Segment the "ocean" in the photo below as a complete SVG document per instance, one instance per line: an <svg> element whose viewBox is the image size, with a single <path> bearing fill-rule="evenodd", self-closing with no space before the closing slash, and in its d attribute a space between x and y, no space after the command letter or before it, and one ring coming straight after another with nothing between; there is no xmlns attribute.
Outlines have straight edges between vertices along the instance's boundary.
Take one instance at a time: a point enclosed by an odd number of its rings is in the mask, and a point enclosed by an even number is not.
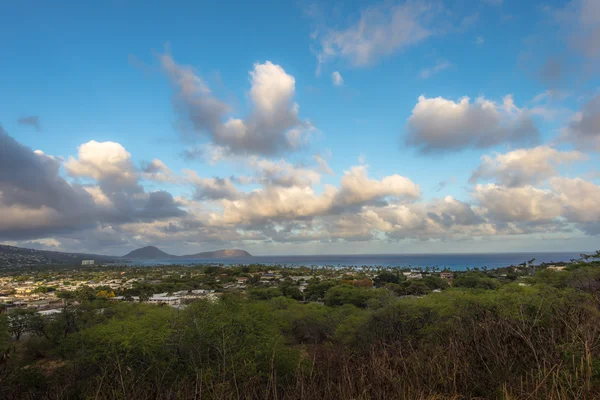
<svg viewBox="0 0 600 400"><path fill-rule="evenodd" d="M289 266L317 266L346 267L350 266L359 267L367 266L372 267L432 267L447 268L453 270L465 270L469 268L481 268L486 267L490 269L520 264L535 258L534 264L568 261L574 258L579 258L581 252L547 252L542 253L454 254L406 254L384 255L319 255L297 256L257 256L246 258L224 259L183 259L135 260L128 264L135 266L153 266L174 264L185 265L208 264L237 265L259 264Z"/></svg>

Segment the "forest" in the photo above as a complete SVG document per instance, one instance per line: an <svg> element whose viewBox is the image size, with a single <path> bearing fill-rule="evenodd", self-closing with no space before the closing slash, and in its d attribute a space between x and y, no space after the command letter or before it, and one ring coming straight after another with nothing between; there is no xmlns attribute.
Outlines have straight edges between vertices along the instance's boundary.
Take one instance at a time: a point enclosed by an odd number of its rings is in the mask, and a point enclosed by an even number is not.
<svg viewBox="0 0 600 400"><path fill-rule="evenodd" d="M421 282L421 293L404 282L392 271L379 273L372 287L351 281L310 283L309 292L320 301L299 301L296 291L283 288L253 289L245 293L227 293L216 301L196 301L183 308L145 304L133 301L116 302L99 293L80 291L65 297L61 312L46 318L26 309L0 314L0 399L464 399L592 399L600 397L600 261L596 254L567 265L564 270L539 269L531 276L497 279L479 270L458 275L451 286L434 279Z"/></svg>

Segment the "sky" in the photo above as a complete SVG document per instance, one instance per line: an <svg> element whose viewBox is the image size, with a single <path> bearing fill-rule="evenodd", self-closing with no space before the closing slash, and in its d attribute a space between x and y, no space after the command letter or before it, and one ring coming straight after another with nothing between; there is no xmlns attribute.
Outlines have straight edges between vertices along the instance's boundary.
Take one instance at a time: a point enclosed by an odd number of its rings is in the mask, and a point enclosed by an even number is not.
<svg viewBox="0 0 600 400"><path fill-rule="evenodd" d="M600 247L600 1L449 0L289 2L280 1L158 2L119 0L97 2L26 0L1 4L0 22L0 243L39 249L119 255L152 244L173 255L239 247L257 255L441 253L552 251L589 251Z"/></svg>

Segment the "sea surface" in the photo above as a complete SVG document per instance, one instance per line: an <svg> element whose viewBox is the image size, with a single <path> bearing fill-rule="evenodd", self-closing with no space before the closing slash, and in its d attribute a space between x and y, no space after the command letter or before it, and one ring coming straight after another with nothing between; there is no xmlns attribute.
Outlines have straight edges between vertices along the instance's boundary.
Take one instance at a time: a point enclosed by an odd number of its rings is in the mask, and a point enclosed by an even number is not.
<svg viewBox="0 0 600 400"><path fill-rule="evenodd" d="M180 258L153 260L134 260L127 264L134 266L153 266L174 264L183 265L209 264L216 265L239 265L258 264L288 266L317 266L346 267L350 266L359 267L367 266L374 267L431 267L448 268L452 270L465 270L469 268L481 268L486 267L490 269L515 265L534 259L534 264L568 261L574 258L579 258L581 252L547 252L543 253L453 254L406 254L384 255L318 255L296 256L257 256L245 258L219 259L184 259Z"/></svg>

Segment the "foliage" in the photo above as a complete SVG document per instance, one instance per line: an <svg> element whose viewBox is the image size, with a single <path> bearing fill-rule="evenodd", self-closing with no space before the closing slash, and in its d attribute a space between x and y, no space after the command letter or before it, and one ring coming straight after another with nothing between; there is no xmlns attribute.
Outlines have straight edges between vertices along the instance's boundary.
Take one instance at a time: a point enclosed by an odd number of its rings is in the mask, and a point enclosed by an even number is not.
<svg viewBox="0 0 600 400"><path fill-rule="evenodd" d="M353 282L366 281L360 274L310 281L302 298L321 300L325 303L298 301L298 285L288 278L277 287L249 287L247 299L238 293L226 294L218 302L198 301L180 309L130 302L110 302L101 290L82 287L67 297L61 313L44 318L32 311L14 310L0 317L0 351L16 347L16 352L0 361L0 399L34 398L159 399L205 398L212 399L456 399L460 398L545 399L600 399L600 268L588 261L572 264L563 272L540 268L532 278L516 274L514 281L495 271L472 271L456 274L452 287L435 275L424 275L422 279L406 280L394 272L380 271L374 280L375 288ZM232 277L256 272L253 265L245 271L212 267L214 274ZM151 294L160 284L142 283L136 286L142 296ZM206 280L206 275L182 278L187 282ZM22 330L17 344L15 328Z"/></svg>

